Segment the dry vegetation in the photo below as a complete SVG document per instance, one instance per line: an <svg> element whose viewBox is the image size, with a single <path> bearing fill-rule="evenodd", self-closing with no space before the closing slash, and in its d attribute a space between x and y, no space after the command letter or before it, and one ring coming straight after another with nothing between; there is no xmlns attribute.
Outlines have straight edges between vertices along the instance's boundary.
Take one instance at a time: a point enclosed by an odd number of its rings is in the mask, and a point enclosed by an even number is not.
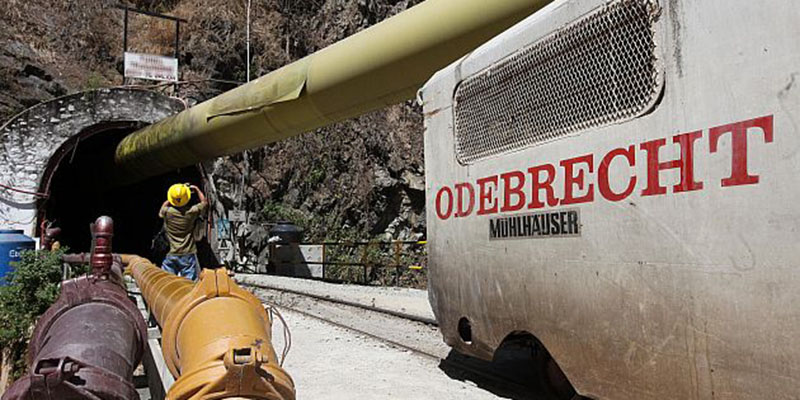
<svg viewBox="0 0 800 400"><path fill-rule="evenodd" d="M98 74L110 81L114 74L113 66L118 56L116 49L121 47L119 11L108 7L114 1L104 0L59 1L25 0L5 0L0 18L5 29L0 30L0 38L4 42L15 40L28 45L35 53L35 62L40 63L55 76L69 86L79 86L88 79L87 75L93 73Z"/></svg>

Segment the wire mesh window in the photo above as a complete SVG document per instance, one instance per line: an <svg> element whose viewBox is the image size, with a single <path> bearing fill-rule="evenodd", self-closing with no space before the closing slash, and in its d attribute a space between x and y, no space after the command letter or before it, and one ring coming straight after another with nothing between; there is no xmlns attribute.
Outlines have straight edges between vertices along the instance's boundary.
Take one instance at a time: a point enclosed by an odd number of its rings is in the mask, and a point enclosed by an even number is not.
<svg viewBox="0 0 800 400"><path fill-rule="evenodd" d="M656 101L661 89L659 69L657 63L654 26L659 10L653 0L620 0L607 5L462 82L455 93L455 117L456 149L459 160L466 163L540 143L574 132L634 118L648 111Z"/></svg>

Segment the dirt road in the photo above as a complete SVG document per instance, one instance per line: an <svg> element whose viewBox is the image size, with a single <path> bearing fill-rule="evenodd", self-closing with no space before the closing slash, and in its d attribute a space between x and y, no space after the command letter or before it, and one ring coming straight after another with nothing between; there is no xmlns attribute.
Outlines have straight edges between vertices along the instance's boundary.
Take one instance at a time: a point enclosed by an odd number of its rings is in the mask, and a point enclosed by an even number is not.
<svg viewBox="0 0 800 400"><path fill-rule="evenodd" d="M291 329L292 337L292 347L284 365L295 381L298 399L336 400L369 399L495 399L502 398L478 387L474 383L452 379L439 368L439 362L431 358L389 346L372 338L355 333L285 309L282 313ZM273 342L279 354L283 346L282 329L278 321L273 327Z"/></svg>

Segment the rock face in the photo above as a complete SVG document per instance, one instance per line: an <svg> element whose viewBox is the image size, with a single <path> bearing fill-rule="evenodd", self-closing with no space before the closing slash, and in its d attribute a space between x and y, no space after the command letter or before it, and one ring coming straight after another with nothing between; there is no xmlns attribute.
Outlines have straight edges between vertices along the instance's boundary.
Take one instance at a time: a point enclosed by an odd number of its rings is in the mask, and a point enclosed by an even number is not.
<svg viewBox="0 0 800 400"><path fill-rule="evenodd" d="M40 102L71 93L108 86L121 81L119 75L115 76L116 60L112 52L121 42L121 12L110 7L115 0L82 0L78 2L56 2L44 0L8 0L3 2L0 14L0 121L6 121L13 115Z"/></svg>
<svg viewBox="0 0 800 400"><path fill-rule="evenodd" d="M222 158L205 165L219 198L214 206L219 222L216 227L223 245L249 255L249 263L264 256L269 222L285 218L305 227L307 240L373 239L378 238L417 239L425 233L424 209L423 134L421 110L408 102L240 155ZM82 0L79 4L38 0L10 0L13 12L0 15L0 103L0 119L6 120L29 105L89 87L114 85L120 83L122 12L111 7L117 0ZM257 77L325 47L416 4L423 0L255 0L252 7L251 44L252 77ZM237 85L218 81L245 81L245 2L210 0L131 0L133 6L183 17L189 21L181 27L181 75L188 83L181 86L179 95L191 103L203 101ZM132 35L129 39L130 50L170 55L174 41L172 26L136 16L130 23ZM247 210L250 223L229 222L230 210Z"/></svg>
<svg viewBox="0 0 800 400"><path fill-rule="evenodd" d="M373 238L415 240L421 238L425 231L424 211L425 199L424 175L422 167L422 138L421 115L414 105L404 104L313 132L242 155L218 160L214 166L213 175L221 205L228 209L237 209L240 202L244 208L255 213L255 225L289 219L307 230L306 240L368 240ZM265 235L257 228L246 235L245 246L257 253L265 243Z"/></svg>
<svg viewBox="0 0 800 400"><path fill-rule="evenodd" d="M66 94L68 90L38 63L34 51L26 44L19 41L10 41L0 48L0 96L0 120L4 121L12 115L36 104L44 100L48 100Z"/></svg>

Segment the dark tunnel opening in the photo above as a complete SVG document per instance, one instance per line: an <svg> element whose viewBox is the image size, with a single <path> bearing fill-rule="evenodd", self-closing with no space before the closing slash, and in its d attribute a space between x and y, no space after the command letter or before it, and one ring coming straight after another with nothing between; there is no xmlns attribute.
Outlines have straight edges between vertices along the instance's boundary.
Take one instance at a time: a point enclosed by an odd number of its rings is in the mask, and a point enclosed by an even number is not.
<svg viewBox="0 0 800 400"><path fill-rule="evenodd" d="M158 216L159 209L166 198L167 189L174 183L190 183L203 187L203 175L198 167L189 167L125 186L118 186L110 177L116 145L128 134L135 130L135 125L113 126L95 128L93 133L77 140L63 155L60 161L54 160L50 163L58 163L53 170L49 185L50 196L40 208L40 217L63 229L59 241L73 252L89 252L91 242L90 225L98 216L105 215L113 217L115 228L113 247L115 253L138 254L158 264L166 253L166 242L158 243L155 239L162 227L163 222ZM208 254L201 254L200 265L209 266L216 261L208 261ZM209 247L206 243L198 253L208 253ZM191 203L198 202L194 196Z"/></svg>

